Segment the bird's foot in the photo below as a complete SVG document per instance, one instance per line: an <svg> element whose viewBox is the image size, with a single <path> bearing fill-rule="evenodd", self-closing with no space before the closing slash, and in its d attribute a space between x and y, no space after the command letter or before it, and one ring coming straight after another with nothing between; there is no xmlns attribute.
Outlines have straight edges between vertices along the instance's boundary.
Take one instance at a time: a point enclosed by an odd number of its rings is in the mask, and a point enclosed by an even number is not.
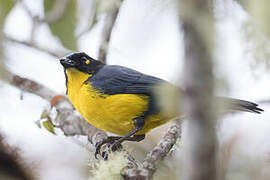
<svg viewBox="0 0 270 180"><path fill-rule="evenodd" d="M104 160L107 160L108 159L108 155L112 152L114 152L118 150L122 149L122 147L121 143L114 143L110 145L109 148L108 148L104 151L102 152L102 156Z"/></svg>
<svg viewBox="0 0 270 180"><path fill-rule="evenodd" d="M108 138L96 144L95 158L97 159L97 156L98 154L101 155L104 160L107 160L109 152L113 152L122 148L122 147L121 143L117 143L116 141L122 137L109 136ZM102 146L106 144L110 144L109 147L108 147L102 152L100 152Z"/></svg>

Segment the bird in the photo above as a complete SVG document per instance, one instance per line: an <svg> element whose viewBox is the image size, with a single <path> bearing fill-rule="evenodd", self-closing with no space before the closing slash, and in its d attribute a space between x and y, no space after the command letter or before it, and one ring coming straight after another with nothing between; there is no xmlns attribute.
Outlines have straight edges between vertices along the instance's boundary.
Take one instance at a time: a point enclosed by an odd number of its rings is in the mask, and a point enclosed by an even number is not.
<svg viewBox="0 0 270 180"><path fill-rule="evenodd" d="M114 151L120 147L123 141L135 141L139 142L145 138L145 134L151 130L170 121L171 120L180 116L179 112L165 113L160 105L157 90L159 86L165 85L183 91L180 87L177 87L169 82L153 76L147 75L127 67L116 65L108 65L92 58L84 52L74 52L60 59L60 62L63 67L66 80L66 93L70 101L74 107L89 123L97 128L117 135L118 136L110 136L105 140L97 144L95 155L99 153L100 147L105 143L110 143L110 150ZM230 110L243 111L257 113L264 111L255 103L243 100L221 97L215 98L230 102ZM109 156L107 154L103 154L104 159Z"/></svg>

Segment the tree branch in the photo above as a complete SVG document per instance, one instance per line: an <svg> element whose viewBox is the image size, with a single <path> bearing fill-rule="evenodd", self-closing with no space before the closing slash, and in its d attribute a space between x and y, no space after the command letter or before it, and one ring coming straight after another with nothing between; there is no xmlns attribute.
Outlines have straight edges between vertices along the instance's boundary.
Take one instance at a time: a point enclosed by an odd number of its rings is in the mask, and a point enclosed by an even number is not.
<svg viewBox="0 0 270 180"><path fill-rule="evenodd" d="M32 42L18 40L13 38L6 35L3 35L4 39L13 43L21 44L28 47L33 48L44 53L46 53L52 56L57 59L60 57L61 57L67 54L69 52L55 52L43 47L39 46L36 44Z"/></svg>
<svg viewBox="0 0 270 180"><path fill-rule="evenodd" d="M39 19L40 22L51 23L53 23L61 19L63 16L65 12L67 6L68 0L56 0L53 7L51 11L46 13L46 17L43 19Z"/></svg>
<svg viewBox="0 0 270 180"><path fill-rule="evenodd" d="M102 37L101 44L99 49L99 53L98 59L103 62L106 63L107 54L108 46L108 45L110 41L112 31L115 24L116 18L117 18L120 6L120 4L116 3L113 4L113 5L106 15L104 27L103 26L102 32L101 39Z"/></svg>
<svg viewBox="0 0 270 180"><path fill-rule="evenodd" d="M157 169L157 165L159 161L163 159L170 151L173 146L181 135L181 126L177 125L172 125L168 130L164 136L157 145L153 148L151 152L148 153L142 164L142 169L135 168L129 167L125 167L122 174L123 178L126 180L140 179L141 180L152 179L153 175Z"/></svg>
<svg viewBox="0 0 270 180"><path fill-rule="evenodd" d="M181 137L181 126L177 125L172 125L159 143L147 156L144 160L143 163L143 169L144 167L147 171L148 169L148 177L152 177L157 168L156 166L158 162L159 161L163 159L169 152L173 146L176 142L179 137Z"/></svg>
<svg viewBox="0 0 270 180"><path fill-rule="evenodd" d="M81 117L75 114L74 111L73 107L69 101L66 97L64 97L55 104L55 107L59 114L59 117L54 121L54 125L62 130L66 136L81 135L87 135L90 142L94 145L102 140L107 138L107 136L105 132L98 129L91 125L85 120ZM30 80L26 78L23 78L17 75L10 73L9 77L10 77L10 84L22 90L27 92L32 93L52 103L53 98L57 96L58 94L52 90L34 81Z"/></svg>
<svg viewBox="0 0 270 180"><path fill-rule="evenodd" d="M37 17L39 16L34 16L31 11L28 7L23 1L24 0L17 0L15 1L21 3L22 6L30 18L31 18L38 23L53 23L57 21L63 17L66 7L68 0L56 0L53 7L51 11L47 12L45 18Z"/></svg>

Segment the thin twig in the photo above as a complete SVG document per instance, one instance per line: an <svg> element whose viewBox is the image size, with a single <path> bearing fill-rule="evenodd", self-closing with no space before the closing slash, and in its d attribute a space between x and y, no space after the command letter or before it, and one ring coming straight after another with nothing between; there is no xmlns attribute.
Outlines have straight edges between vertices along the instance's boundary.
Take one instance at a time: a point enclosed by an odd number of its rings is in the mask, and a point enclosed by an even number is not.
<svg viewBox="0 0 270 180"><path fill-rule="evenodd" d="M23 8L26 12L30 18L31 18L35 21L39 23L53 23L57 21L62 18L65 12L66 7L68 2L68 0L56 0L52 9L50 10L52 11L47 12L45 17L43 18L36 16L34 16L29 8L23 1L24 0L16 0L16 2L21 3L21 4Z"/></svg>
<svg viewBox="0 0 270 180"><path fill-rule="evenodd" d="M34 16L28 6L25 4L23 0L16 0L16 2L21 4L22 7L30 18L35 19Z"/></svg>
<svg viewBox="0 0 270 180"><path fill-rule="evenodd" d="M69 52L55 52L40 46L39 46L36 44L35 43L26 41L18 40L6 35L3 35L4 39L9 41L13 43L16 43L24 45L28 47L33 48L44 53L46 53L58 59L58 58L63 56L67 54Z"/></svg>
<svg viewBox="0 0 270 180"><path fill-rule="evenodd" d="M57 52L55 52L46 48L40 46L35 43L34 44L34 39L36 28L42 23L52 23L57 21L61 18L63 17L67 4L68 1L66 0L57 0L53 8L50 12L47 13L45 18L42 18L38 16L33 15L31 11L27 5L21 0L16 0L16 2L20 3L27 14L32 20L33 21L33 25L31 30L31 34L30 41L26 41L18 40L4 34L4 39L9 41L15 43L21 44L35 49L39 51L44 52L56 58L62 57L63 56L70 52L69 51Z"/></svg>
<svg viewBox="0 0 270 180"><path fill-rule="evenodd" d="M85 35L87 33L96 25L98 20L97 17L98 19L97 8L97 4L96 0L93 0L91 6L90 5L91 9L89 9L89 11L91 14L87 21L90 22L90 23L87 28L86 28L77 34L76 37L78 39Z"/></svg>
<svg viewBox="0 0 270 180"><path fill-rule="evenodd" d="M10 83L20 89L24 91L26 91L34 94L40 96L40 97L49 101L56 95L57 95L57 93L46 87L40 84L26 78L23 78L17 75L12 75L14 74L10 73L11 80Z"/></svg>
<svg viewBox="0 0 270 180"><path fill-rule="evenodd" d="M111 34L117 18L119 11L120 5L122 4L116 3L111 8L106 15L105 22L102 32L101 39L102 37L101 44L99 49L99 53L98 59L103 62L106 63L107 53L108 47L109 41L110 43Z"/></svg>
<svg viewBox="0 0 270 180"><path fill-rule="evenodd" d="M47 12L46 15L44 19L39 19L40 22L51 23L53 23L61 19L63 16L65 12L68 2L68 0L59 0L55 1L54 5L51 11Z"/></svg>

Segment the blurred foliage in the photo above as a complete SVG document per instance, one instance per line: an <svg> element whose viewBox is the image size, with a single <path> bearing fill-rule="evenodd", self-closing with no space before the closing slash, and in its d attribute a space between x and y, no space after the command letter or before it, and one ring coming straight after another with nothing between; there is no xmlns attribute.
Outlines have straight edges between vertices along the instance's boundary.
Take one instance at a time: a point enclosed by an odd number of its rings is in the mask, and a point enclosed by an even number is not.
<svg viewBox="0 0 270 180"><path fill-rule="evenodd" d="M66 7L61 7L64 8L64 12L60 18L55 21L49 22L49 26L51 30L52 33L59 38L63 46L68 49L75 51L77 50L77 40L75 36L75 32L77 23L77 1L75 0L68 0ZM52 11L56 4L58 0L44 0L44 6L45 16Z"/></svg>
<svg viewBox="0 0 270 180"><path fill-rule="evenodd" d="M97 14L100 15L98 14L106 13L112 9L118 6L119 7L121 6L122 0L97 0Z"/></svg>
<svg viewBox="0 0 270 180"><path fill-rule="evenodd" d="M3 60L2 43L2 34L3 26L5 22L5 20L7 16L15 4L15 1L11 0L1 0L0 3L0 79L4 79L4 74L5 76L4 69Z"/></svg>
<svg viewBox="0 0 270 180"><path fill-rule="evenodd" d="M247 50L248 52L246 53L251 53L252 57L251 65L257 67L258 65L262 65L267 68L269 68L270 66L270 38L261 31L257 27L253 22L249 21L247 21L243 26L245 39L248 41Z"/></svg>
<svg viewBox="0 0 270 180"><path fill-rule="evenodd" d="M16 147L12 147L8 144L7 144L4 139L0 134L0 179L3 180L30 180L34 179L33 175L33 171L30 171L30 167L26 164L24 159L22 159L19 155L19 149Z"/></svg>
<svg viewBox="0 0 270 180"><path fill-rule="evenodd" d="M5 21L5 19L8 14L12 8L15 4L15 1L11 0L1 0L0 3L0 25L1 31L3 26L3 25Z"/></svg>
<svg viewBox="0 0 270 180"><path fill-rule="evenodd" d="M270 1L268 0L262 0L258 1L254 0L238 0L238 1L244 8L249 14L249 20L244 24L245 38L247 39L248 43L248 50L252 55L255 63L251 64L256 66L262 64L268 68L270 67L270 25L268 21L269 21L270 17L270 13L269 9L270 5Z"/></svg>
<svg viewBox="0 0 270 180"><path fill-rule="evenodd" d="M252 20L253 19L256 26L258 28L269 37L270 37L270 24L269 26L270 13L269 9L270 5L270 1L268 0L259 0L261 1L253 0L239 0L240 4L248 11L251 16Z"/></svg>
<svg viewBox="0 0 270 180"><path fill-rule="evenodd" d="M95 24L96 25L98 22L98 17L103 14L109 13L109 12L117 7L117 8L121 8L120 7L122 3L122 0L95 0L94 3L94 5L92 9L88 9L91 11L93 11L91 21L89 21L89 26L87 30L91 30Z"/></svg>

